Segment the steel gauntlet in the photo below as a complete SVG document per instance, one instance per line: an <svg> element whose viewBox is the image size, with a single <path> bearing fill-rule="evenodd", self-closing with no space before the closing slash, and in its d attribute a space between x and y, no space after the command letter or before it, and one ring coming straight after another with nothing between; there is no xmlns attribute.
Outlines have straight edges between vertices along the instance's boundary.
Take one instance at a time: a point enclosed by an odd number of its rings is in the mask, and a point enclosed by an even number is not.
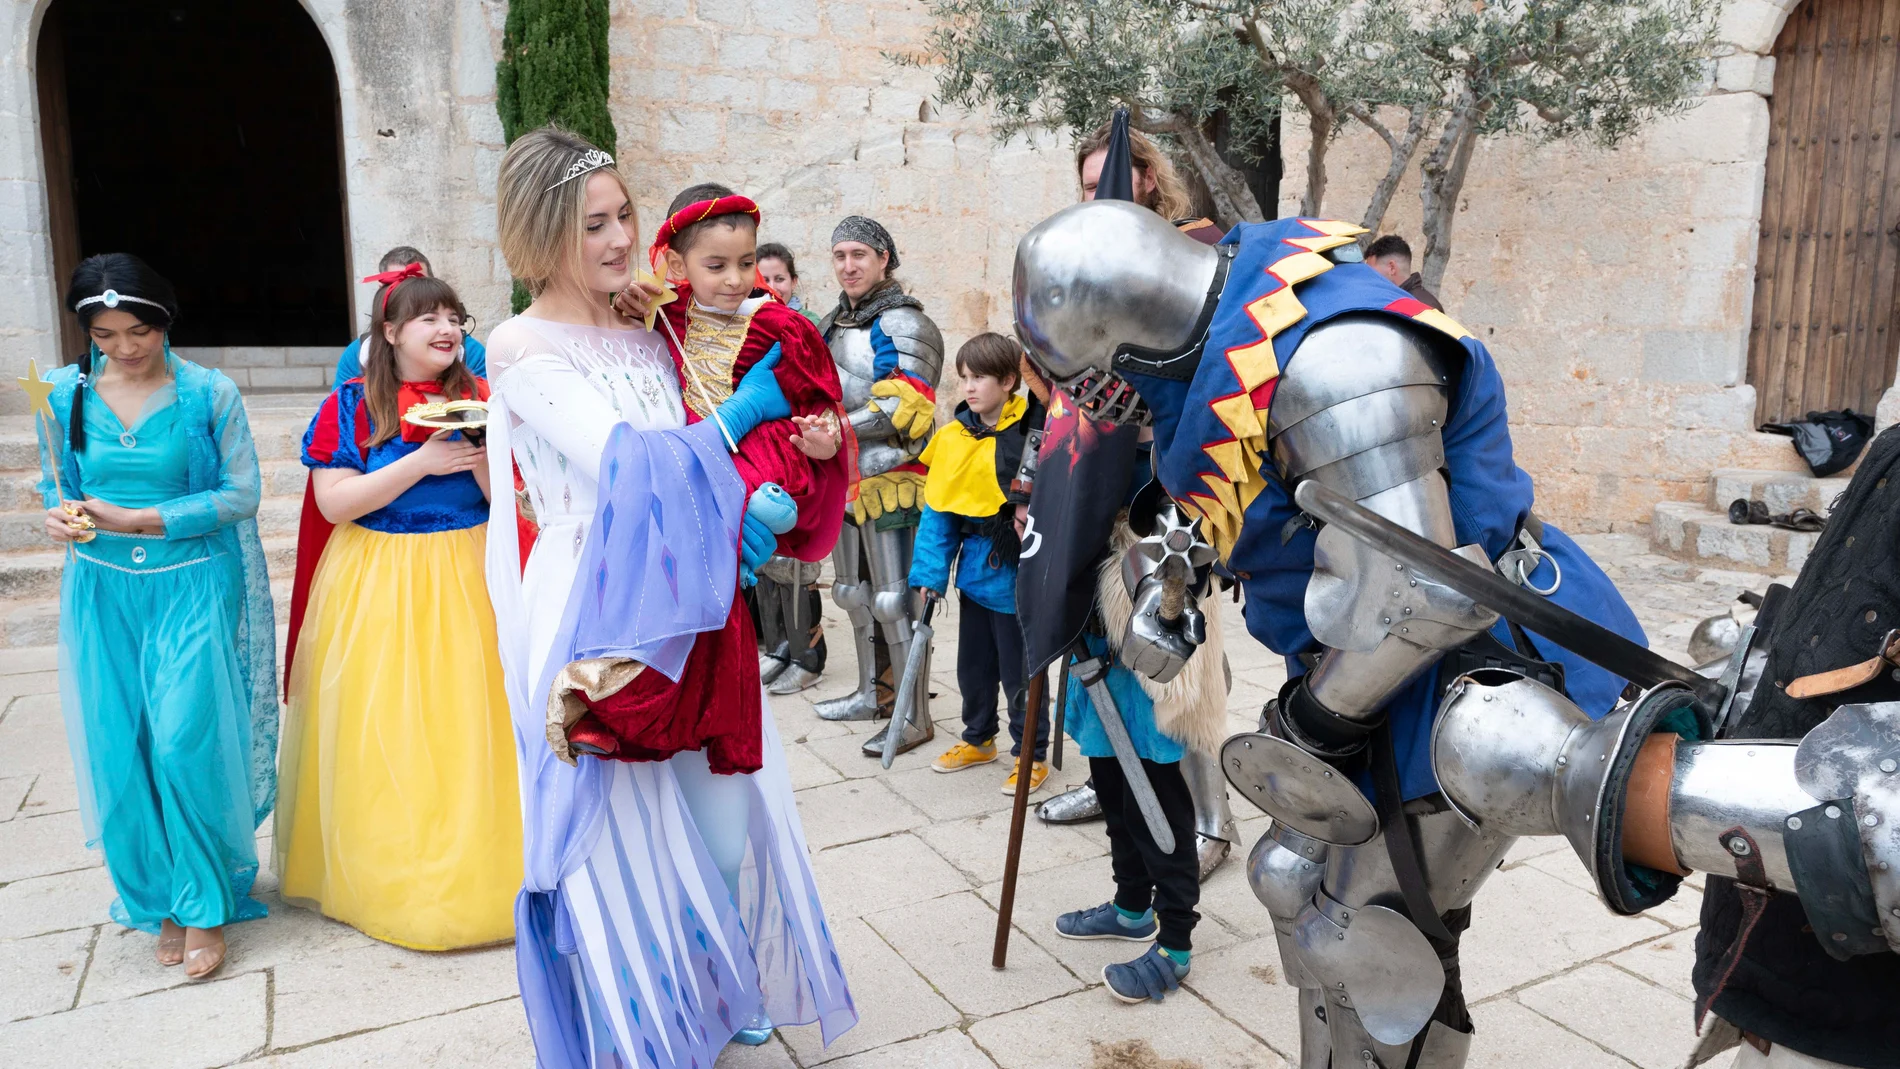
<svg viewBox="0 0 1900 1069"><path fill-rule="evenodd" d="M1122 578L1133 608L1121 639L1120 658L1131 670L1163 684L1172 680L1206 637L1206 622L1197 600L1208 589L1210 567L1217 555L1213 547L1200 537L1198 521L1187 522L1173 502L1166 502L1156 511L1151 532L1128 549L1122 559Z"/></svg>

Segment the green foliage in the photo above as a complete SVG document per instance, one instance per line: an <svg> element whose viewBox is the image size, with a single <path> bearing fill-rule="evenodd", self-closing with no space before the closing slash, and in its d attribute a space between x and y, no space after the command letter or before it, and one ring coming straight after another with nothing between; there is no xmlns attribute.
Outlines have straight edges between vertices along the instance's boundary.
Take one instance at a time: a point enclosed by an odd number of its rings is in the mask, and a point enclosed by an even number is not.
<svg viewBox="0 0 1900 1069"><path fill-rule="evenodd" d="M1278 109L1278 87L1259 78L1249 45L1232 31L1202 18L1197 5L1182 0L931 0L928 6L938 22L922 53L905 59L916 65L940 62L938 93L948 104L993 108L999 140L1034 126L1065 128L1079 137L1095 129L1120 105L1164 115L1203 119L1218 109L1226 109L1238 143L1259 142Z"/></svg>
<svg viewBox="0 0 1900 1069"><path fill-rule="evenodd" d="M1431 66L1434 85L1446 109L1471 108L1479 114L1477 135L1526 134L1546 141L1581 137L1608 148L1623 142L1655 118L1685 110L1703 79L1720 0L1542 0L1505 4L1468 0L1437 5L1432 18L1414 31L1415 49Z"/></svg>
<svg viewBox="0 0 1900 1069"><path fill-rule="evenodd" d="M615 152L617 136L609 109L610 65L608 44L609 0L510 0L497 70L497 108L506 140L511 143L523 133L554 122L611 154ZM516 281L511 302L517 314L531 302L526 289Z"/></svg>
<svg viewBox="0 0 1900 1069"><path fill-rule="evenodd" d="M608 42L609 0L510 0L497 74L497 106L507 140L511 142L522 133L554 121L612 154L617 137L608 107L610 74Z"/></svg>
<svg viewBox="0 0 1900 1069"><path fill-rule="evenodd" d="M1380 136L1391 149L1391 164L1362 223L1376 228L1402 175L1423 144L1427 238L1439 237L1425 273L1431 282L1448 254L1451 211L1477 138L1517 134L1547 140L1579 138L1614 147L1657 118L1686 108L1701 84L1721 0L926 0L939 24L912 65L938 64L939 95L950 104L993 109L999 139L1037 124L1087 133L1119 105L1130 105L1138 129L1172 135L1211 189L1232 188L1217 159L1194 142L1220 112L1245 145L1257 145L1288 97L1297 101L1310 129L1305 213L1318 214L1326 187L1325 153L1344 128L1359 123ZM1381 113L1402 110L1409 120L1396 129L1383 124Z"/></svg>

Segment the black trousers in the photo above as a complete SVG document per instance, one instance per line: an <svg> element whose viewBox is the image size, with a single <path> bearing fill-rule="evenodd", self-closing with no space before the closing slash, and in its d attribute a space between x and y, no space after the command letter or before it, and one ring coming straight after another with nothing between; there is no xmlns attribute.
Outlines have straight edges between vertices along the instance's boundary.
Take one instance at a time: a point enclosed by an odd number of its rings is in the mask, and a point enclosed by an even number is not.
<svg viewBox="0 0 1900 1069"><path fill-rule="evenodd" d="M1139 914L1153 906L1159 923L1158 942L1167 949L1191 951L1191 933L1200 916L1196 910L1200 889L1193 800L1178 763L1142 762L1175 839L1175 851L1163 854L1153 838L1118 763L1115 758L1089 758L1090 768L1107 826L1116 892L1114 903L1122 909Z"/></svg>
<svg viewBox="0 0 1900 1069"><path fill-rule="evenodd" d="M1020 755L1027 700L1022 632L1016 615L990 611L966 595L959 598L958 682L962 697L963 741L977 747L993 739L999 731L998 687L1007 702L1012 756ZM1045 761L1049 739L1049 719L1039 707L1033 759Z"/></svg>

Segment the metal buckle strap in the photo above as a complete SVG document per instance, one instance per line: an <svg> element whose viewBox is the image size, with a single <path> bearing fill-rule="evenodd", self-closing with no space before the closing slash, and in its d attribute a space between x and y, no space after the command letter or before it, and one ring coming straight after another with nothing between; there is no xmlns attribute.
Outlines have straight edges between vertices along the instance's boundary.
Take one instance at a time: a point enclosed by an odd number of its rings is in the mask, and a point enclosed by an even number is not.
<svg viewBox="0 0 1900 1069"><path fill-rule="evenodd" d="M1540 519L1528 512L1511 544L1514 548L1507 549L1497 560L1496 569L1503 577L1520 586L1546 597L1551 596L1561 587L1563 579L1561 564L1543 548L1541 541L1543 526ZM1556 575L1548 589L1533 585L1529 577L1537 568L1540 561L1549 561Z"/></svg>
<svg viewBox="0 0 1900 1069"><path fill-rule="evenodd" d="M1432 902L1410 822L1405 813L1391 728L1389 721L1376 728L1371 741L1371 769L1374 779L1376 806L1393 870L1412 922L1426 936L1450 943L1454 939Z"/></svg>

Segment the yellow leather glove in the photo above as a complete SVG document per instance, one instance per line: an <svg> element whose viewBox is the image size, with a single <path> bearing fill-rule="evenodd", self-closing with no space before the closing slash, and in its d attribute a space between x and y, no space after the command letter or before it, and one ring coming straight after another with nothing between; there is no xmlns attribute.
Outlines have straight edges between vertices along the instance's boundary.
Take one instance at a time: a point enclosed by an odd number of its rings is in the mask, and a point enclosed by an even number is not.
<svg viewBox="0 0 1900 1069"><path fill-rule="evenodd" d="M903 435L913 440L925 438L933 430L935 415L935 403L918 390L911 382L898 376L881 380L872 385L871 391L872 397L893 398L900 402L890 417L895 428Z"/></svg>
<svg viewBox="0 0 1900 1069"><path fill-rule="evenodd" d="M886 512L914 508L922 500L925 477L922 473L907 471L892 471L862 479L859 484L858 497L855 503L855 520L860 523L878 518Z"/></svg>

